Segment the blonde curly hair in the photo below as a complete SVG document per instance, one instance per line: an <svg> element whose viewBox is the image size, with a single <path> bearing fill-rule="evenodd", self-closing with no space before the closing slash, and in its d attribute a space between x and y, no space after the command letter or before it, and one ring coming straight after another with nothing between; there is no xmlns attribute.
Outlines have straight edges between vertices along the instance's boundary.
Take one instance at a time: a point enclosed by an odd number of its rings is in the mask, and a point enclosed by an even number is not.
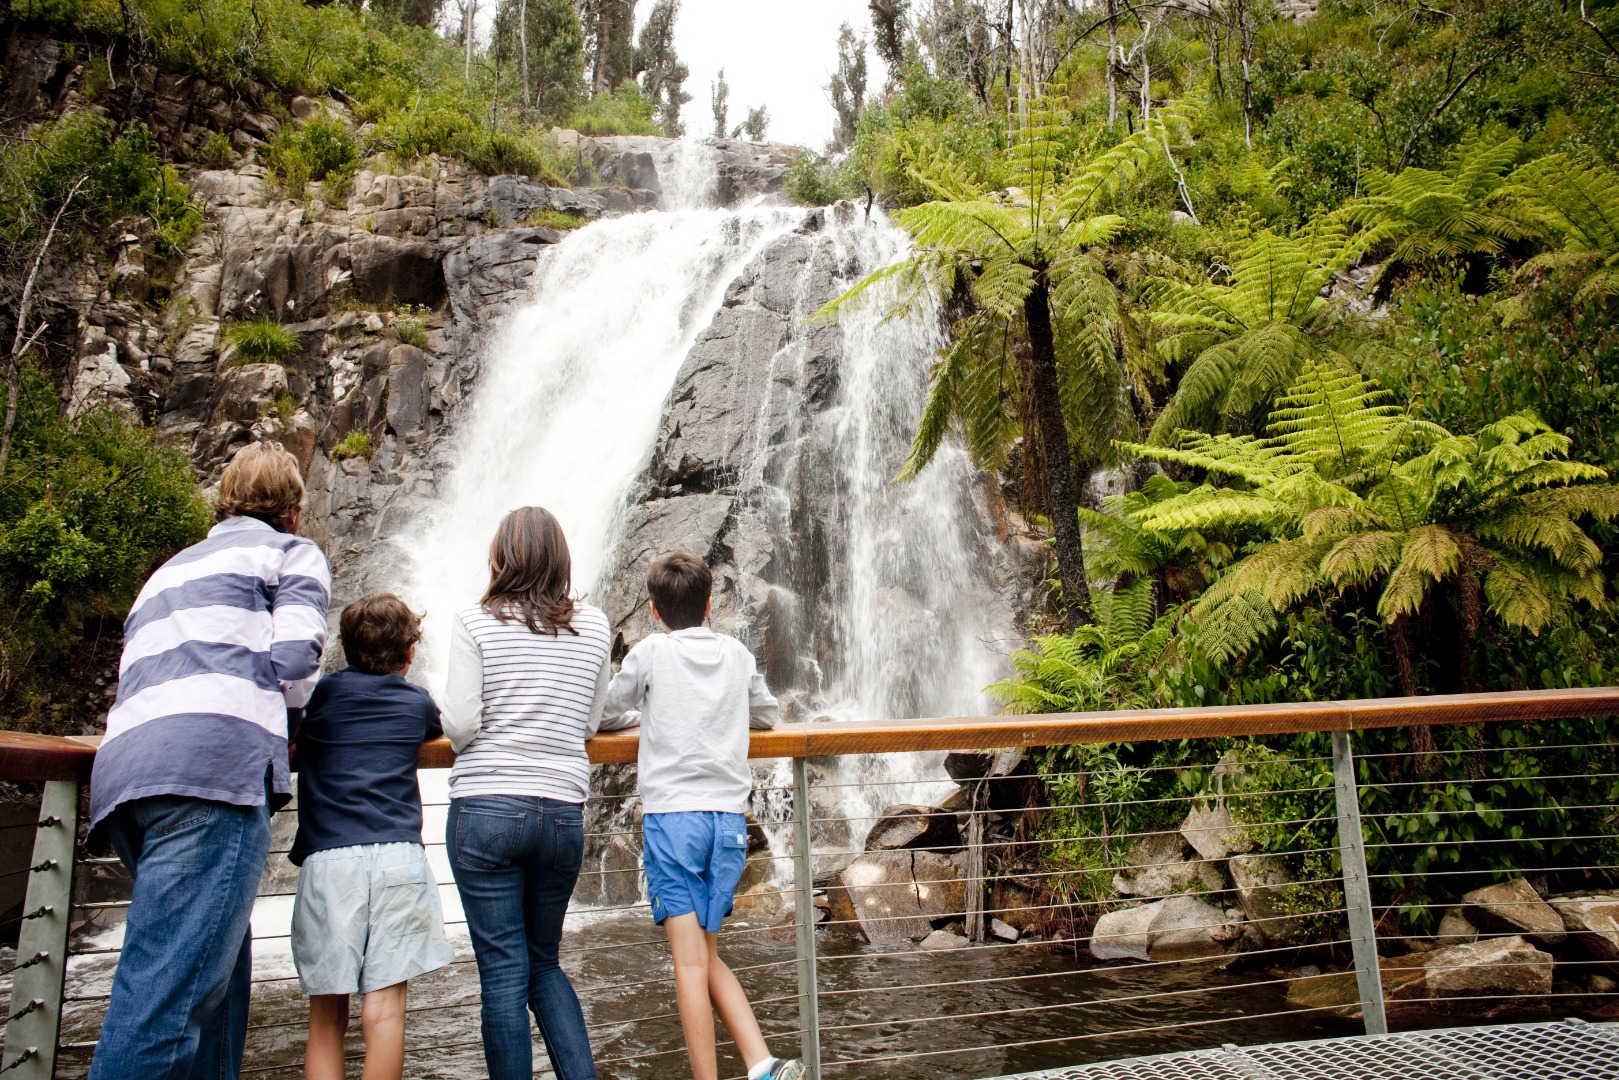
<svg viewBox="0 0 1619 1080"><path fill-rule="evenodd" d="M234 516L250 516L275 520L283 517L302 502L305 490L297 459L280 445L260 442L246 446L233 457L223 471L216 506L216 517L220 520Z"/></svg>

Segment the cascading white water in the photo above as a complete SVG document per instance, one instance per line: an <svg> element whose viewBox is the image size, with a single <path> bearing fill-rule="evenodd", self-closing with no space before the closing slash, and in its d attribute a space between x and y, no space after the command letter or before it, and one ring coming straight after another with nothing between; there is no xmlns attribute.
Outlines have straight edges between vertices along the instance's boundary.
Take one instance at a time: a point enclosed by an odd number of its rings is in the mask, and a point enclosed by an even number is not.
<svg viewBox="0 0 1619 1080"><path fill-rule="evenodd" d="M487 547L501 516L520 505L542 505L556 514L570 542L576 589L592 590L614 539L610 532L627 492L647 458L670 385L692 340L711 318L728 283L759 249L794 226L802 215L781 209L754 208L737 212L697 209L642 213L591 224L543 252L529 302L494 331L466 415L461 419L450 456L455 466L442 499L417 523L401 590L427 612L425 681L436 688L443 680L443 644L454 612L476 601L487 581ZM675 202L697 202L712 179L713 167L696 146L674 155L664 196Z"/></svg>
<svg viewBox="0 0 1619 1080"><path fill-rule="evenodd" d="M710 148L679 142L666 150L658 172L665 209L593 223L543 251L527 304L490 332L487 356L448 451L454 466L439 503L418 521L400 591L428 613L423 675L433 688L442 684L443 643L453 612L475 601L487 579L486 548L499 517L519 505L542 504L557 515L570 541L576 588L602 596L624 524L626 501L652 450L667 397L694 339L713 319L729 285L757 254L805 223L805 211L755 205L730 212L706 207L716 176ZM884 320L881 300L841 322L836 398L813 408L795 399L784 409L805 418L789 479L765 475L765 453L752 454L753 474L734 477L739 505L755 508L776 531L791 531L791 499L809 499L796 513L816 518L832 565L823 597L800 597L824 622L805 633L835 659L798 696L814 715L859 719L980 713L982 688L999 673L1005 651L996 637L1006 632L989 569L987 514L975 497L975 473L961 450L948 441L932 466L914 481L892 484L916 428L941 336L935 317ZM936 755L889 755L842 762L829 779L827 812L850 819L852 844L887 803L931 801L949 789ZM759 448L784 404L769 395L801 394L787 369L803 365L810 346L805 320L829 297L809 261L799 274L789 343L772 356L737 356L736 381L770 383L756 420ZM905 254L906 238L882 219L844 212L824 219L838 289ZM759 807L767 823L786 809Z"/></svg>

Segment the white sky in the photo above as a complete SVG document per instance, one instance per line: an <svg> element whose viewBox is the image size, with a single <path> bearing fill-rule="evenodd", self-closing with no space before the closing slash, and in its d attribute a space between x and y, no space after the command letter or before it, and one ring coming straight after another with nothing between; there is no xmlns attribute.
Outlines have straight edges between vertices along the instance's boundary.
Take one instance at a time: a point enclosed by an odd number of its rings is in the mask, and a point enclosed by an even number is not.
<svg viewBox="0 0 1619 1080"><path fill-rule="evenodd" d="M730 90L728 123L733 127L741 123L750 107L765 104L771 117L767 137L772 141L798 144L821 150L833 131L834 114L826 88L835 69L838 29L845 20L868 39L868 96L875 96L883 84L884 65L869 46L870 26L867 0L682 0L676 24L676 52L691 70L685 89L693 97L682 112L688 134L703 135L713 130L709 88L723 67ZM651 11L652 0L639 0L636 6L638 24Z"/></svg>

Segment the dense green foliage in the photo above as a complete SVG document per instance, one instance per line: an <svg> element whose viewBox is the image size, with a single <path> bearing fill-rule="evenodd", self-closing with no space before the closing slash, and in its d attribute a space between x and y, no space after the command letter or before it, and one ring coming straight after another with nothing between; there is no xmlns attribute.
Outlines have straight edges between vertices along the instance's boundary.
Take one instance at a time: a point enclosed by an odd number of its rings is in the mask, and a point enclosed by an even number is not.
<svg viewBox="0 0 1619 1080"><path fill-rule="evenodd" d="M1080 521L1092 623L1037 637L996 692L1017 712L1263 702L1606 684L1619 663L1607 581L1619 564L1615 380L1619 361L1619 3L1323 0L1316 18L1293 23L1262 5L1225 5L1205 14L1049 11L1009 37L989 5L960 0L874 32L893 36L889 86L866 100L849 153L801 160L788 189L805 202L874 191L918 242L914 259L865 284L928 297L954 325L906 471L924 468L942 438L959 429L979 461L1007 472L1028 515L1055 520L1058 563L1081 552L1062 541L1063 518ZM1619 770L1607 724L1572 721L1515 727L1400 730L1364 735L1366 797L1381 839L1415 846L1374 850L1374 871L1466 871L1454 878L1389 877L1378 887L1427 926L1422 900L1452 898L1470 875L1554 860L1570 840L1512 844L1500 840L1611 833L1596 808L1613 800L1612 784L1538 779ZM1322 780L1321 737L1052 749L1041 763L1054 774L1053 862L1077 869L1076 896L1107 897L1106 878L1083 871L1121 862L1106 838L1167 824L1221 775L1267 778L1232 806L1250 822L1316 822L1266 833L1263 851L1330 847L1329 793L1274 800L1259 788L1308 789ZM1055 350L1070 372L1055 384L1078 471L1113 461L1134 490L1070 511L1032 467L1050 441L1028 384L1040 340L1026 296L1049 282ZM1092 209L1052 202L1103 161L1147 140L1153 150ZM1054 267L1089 267L1078 319L1064 314ZM1055 584L1068 593L1075 568L1058 565ZM1332 876L1320 858L1295 873ZM1083 236L1098 211L1109 227Z"/></svg>
<svg viewBox="0 0 1619 1080"><path fill-rule="evenodd" d="M161 447L151 436L109 412L97 410L69 419L60 414L60 401L48 380L35 369L24 367L15 442L0 489L0 696L21 693L25 707L30 697L49 688L89 625L101 620L119 621L156 562L202 537L208 525L208 509L196 493L190 467L183 453Z"/></svg>
<svg viewBox="0 0 1619 1080"><path fill-rule="evenodd" d="M225 360L225 364L265 363L288 364L296 357L301 347L299 336L270 316L261 317L233 324L226 329L223 336L229 354Z"/></svg>

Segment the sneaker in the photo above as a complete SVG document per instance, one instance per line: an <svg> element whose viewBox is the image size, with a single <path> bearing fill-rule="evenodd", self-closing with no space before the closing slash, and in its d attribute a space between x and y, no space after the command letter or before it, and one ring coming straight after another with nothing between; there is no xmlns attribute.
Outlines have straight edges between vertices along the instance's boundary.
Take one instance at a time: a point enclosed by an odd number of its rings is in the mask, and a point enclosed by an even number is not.
<svg viewBox="0 0 1619 1080"><path fill-rule="evenodd" d="M758 1080L802 1080L805 1071L801 1061L797 1059L786 1059L774 1058L770 1066Z"/></svg>

